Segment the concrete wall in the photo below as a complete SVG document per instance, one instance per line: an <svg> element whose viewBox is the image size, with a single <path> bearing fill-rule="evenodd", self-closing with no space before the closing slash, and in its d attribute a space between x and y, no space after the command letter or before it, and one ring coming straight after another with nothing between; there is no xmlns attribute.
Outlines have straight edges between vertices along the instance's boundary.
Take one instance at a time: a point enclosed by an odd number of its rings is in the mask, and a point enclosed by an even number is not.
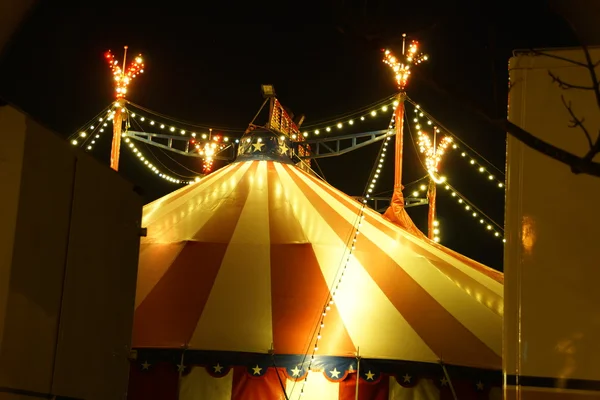
<svg viewBox="0 0 600 400"><path fill-rule="evenodd" d="M142 201L131 185L111 170L84 154L76 152L63 140L9 106L0 107L0 399L29 399L50 394L85 399L124 399L127 385L128 363L137 269Z"/></svg>
<svg viewBox="0 0 600 400"><path fill-rule="evenodd" d="M507 399L539 400L570 399L600 399L600 251L600 178L573 174L571 168L525 146L510 135L508 139L505 267L504 366L507 384L505 394ZM562 90L551 79L548 70L569 84L592 86L590 76L584 68L556 58L535 55L521 54L510 60L509 120L543 140L581 157L590 149L581 129L569 127L570 116L561 99L572 103L572 109L579 118L584 118L586 126L595 140L600 131L600 111L592 90ZM584 62L582 49L548 51L551 55ZM592 56L595 62L600 61L600 49L592 49Z"/></svg>

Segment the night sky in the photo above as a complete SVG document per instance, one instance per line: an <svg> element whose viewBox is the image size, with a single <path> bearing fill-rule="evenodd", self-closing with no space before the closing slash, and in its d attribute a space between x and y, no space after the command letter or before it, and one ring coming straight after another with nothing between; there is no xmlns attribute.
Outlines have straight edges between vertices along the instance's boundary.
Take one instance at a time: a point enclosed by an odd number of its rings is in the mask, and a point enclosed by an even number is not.
<svg viewBox="0 0 600 400"><path fill-rule="evenodd" d="M337 2L258 5L223 1L221 6L204 7L202 2L163 2L153 7L151 2L81 2L74 6L59 1L42 3L21 28L0 61L0 97L22 109L65 138L76 131L113 100L113 85L103 53L110 48L120 60L123 46L128 44L131 54L143 53L146 65L145 73L130 85L128 100L178 120L237 131L245 129L262 102L260 84L273 83L281 102L297 114L306 114L305 125L336 118L394 94L395 88L389 69L381 61L384 46L400 53L402 32L419 41L431 60L414 72L408 87L408 95L496 167L504 171L505 137L477 114L482 111L495 120L505 118L508 80L506 65L513 49L575 45L564 21L549 10L544 1L528 1L528 9L516 2L481 1L443 2L369 1ZM438 209L443 244L494 268L502 269L502 242L486 233L443 189L438 189ZM504 194L453 151L440 168L451 184L497 222L503 224ZM378 144L341 156L318 161L327 181L348 194L361 196L379 148ZM120 173L143 188L147 202L178 187L153 176L125 149L122 156ZM408 183L425 175L407 133L405 139L404 183ZM367 124L344 129L344 134L386 128L390 117L379 117ZM92 154L108 165L110 136L105 133ZM392 163L388 163L376 191L380 193L393 188ZM425 231L427 206L408 209L418 226ZM193 175L156 151L164 165L183 175ZM174 156L178 162L200 172L200 161Z"/></svg>

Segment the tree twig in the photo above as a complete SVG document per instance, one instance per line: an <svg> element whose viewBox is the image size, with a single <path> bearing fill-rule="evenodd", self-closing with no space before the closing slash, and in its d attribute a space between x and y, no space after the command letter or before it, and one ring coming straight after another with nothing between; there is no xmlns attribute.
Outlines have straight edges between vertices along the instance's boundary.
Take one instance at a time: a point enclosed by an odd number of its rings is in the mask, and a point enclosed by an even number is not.
<svg viewBox="0 0 600 400"><path fill-rule="evenodd" d="M585 63L570 59L569 58L543 52L538 50L532 49L528 50L534 54L540 56L542 56L562 61L578 66L586 68L589 66Z"/></svg>
<svg viewBox="0 0 600 400"><path fill-rule="evenodd" d="M564 81L556 75L555 75L550 71L548 71L548 73L554 83L558 83L557 84L561 89L566 90L572 89L587 90L594 90L595 88L591 86L587 86L577 85L571 84Z"/></svg>
<svg viewBox="0 0 600 400"><path fill-rule="evenodd" d="M595 70L595 66L592 60L591 55L587 46L582 43L582 46L586 60L587 66L594 88L594 92L599 112L600 110L600 90L598 76ZM592 162L593 158L600 152L600 132L594 144L582 159L588 162Z"/></svg>
<svg viewBox="0 0 600 400"><path fill-rule="evenodd" d="M571 102L566 102L564 95L561 95L561 99L564 106L569 113L571 117L569 128L574 128L578 127L582 130L585 135L589 145L590 149L592 149L594 145L591 136L589 132L583 123L584 123L585 119L583 118L580 119L577 117L572 109Z"/></svg>
<svg viewBox="0 0 600 400"><path fill-rule="evenodd" d="M504 130L527 146L544 154L558 161L571 167L571 171L576 174L585 174L597 177L600 177L600 163L585 160L585 158L581 158L569 152L542 140L508 120L503 120L496 123L504 128Z"/></svg>
<svg viewBox="0 0 600 400"><path fill-rule="evenodd" d="M600 164L592 161L593 157L588 159L580 157L547 142L541 139L515 124L507 119L496 121L490 118L486 113L481 110L477 104L467 99L461 98L458 103L463 105L469 112L480 117L487 123L494 127L494 133L504 135L509 134L527 146L553 159L570 167L571 171L576 174L584 174L594 176L600 178ZM426 75L418 74L421 78L437 91L443 94L454 101L457 99L456 95L451 94Z"/></svg>

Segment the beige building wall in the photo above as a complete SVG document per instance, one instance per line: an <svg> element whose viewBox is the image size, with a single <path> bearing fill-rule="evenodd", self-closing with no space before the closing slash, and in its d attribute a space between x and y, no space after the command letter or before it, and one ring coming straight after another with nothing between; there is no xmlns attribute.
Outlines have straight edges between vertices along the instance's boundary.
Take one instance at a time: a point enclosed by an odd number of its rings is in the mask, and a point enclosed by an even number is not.
<svg viewBox="0 0 600 400"><path fill-rule="evenodd" d="M84 154L74 151L66 142L11 107L0 107L0 399L32 398L49 394L85 399L125 399L128 369L127 357L130 343L137 268L142 201L131 185L113 171Z"/></svg>
<svg viewBox="0 0 600 400"><path fill-rule="evenodd" d="M506 211L505 284L504 371L506 375L505 399L600 399L600 210L600 178L582 174L576 175L568 167L526 146L509 135L507 158L507 196ZM509 120L543 140L579 156L583 156L589 148L584 132L577 128L569 128L571 118L561 99L571 103L574 113L584 121L594 140L600 131L600 110L592 90L561 90L548 72L573 85L592 86L590 75L583 68L555 57L560 57L585 62L582 49L547 51L552 57L519 53L510 60ZM592 49L594 62L600 61L600 49Z"/></svg>

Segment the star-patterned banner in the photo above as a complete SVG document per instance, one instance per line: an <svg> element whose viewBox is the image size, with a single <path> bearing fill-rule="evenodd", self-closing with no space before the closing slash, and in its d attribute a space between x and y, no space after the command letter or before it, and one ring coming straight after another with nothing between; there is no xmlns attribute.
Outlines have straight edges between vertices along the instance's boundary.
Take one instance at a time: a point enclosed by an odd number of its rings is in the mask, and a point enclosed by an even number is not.
<svg viewBox="0 0 600 400"><path fill-rule="evenodd" d="M284 163L292 163L293 156L292 145L289 137L285 135L278 135L274 132L263 129L257 129L252 131L240 139L236 161L264 160L271 161L276 161Z"/></svg>
<svg viewBox="0 0 600 400"><path fill-rule="evenodd" d="M308 371L309 357L304 355L278 355L204 351L195 351L167 350L141 349L135 351L132 356L134 365L141 371L151 371L153 365L168 363L172 365L172 370L182 375L188 374L193 367L204 367L209 375L216 378L225 377L233 367L244 367L248 377L263 377L272 367L285 371L286 379L293 381L299 381L305 378ZM422 379L432 379L439 388L448 386L448 380L440 364L372 359L361 359L359 366L355 357L316 356L311 365L311 371L320 371L329 382L343 382L349 375L355 374L358 365L361 382L376 384L385 376L394 376L401 386L407 388L413 387ZM448 375L454 380L469 381L478 390L502 385L502 372L447 365Z"/></svg>

